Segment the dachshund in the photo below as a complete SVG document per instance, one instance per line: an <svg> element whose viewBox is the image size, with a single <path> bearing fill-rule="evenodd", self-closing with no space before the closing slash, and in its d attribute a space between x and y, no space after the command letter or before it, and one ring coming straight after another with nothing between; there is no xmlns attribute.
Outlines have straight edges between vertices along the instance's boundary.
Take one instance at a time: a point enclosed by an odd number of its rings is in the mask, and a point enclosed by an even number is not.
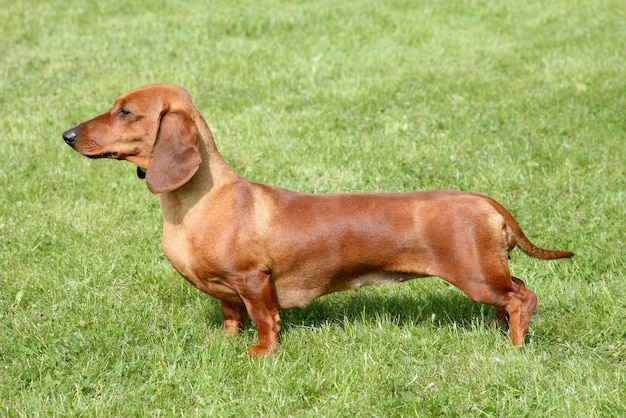
<svg viewBox="0 0 626 418"><path fill-rule="evenodd" d="M525 286L523 281L511 275L508 265L508 254L516 245L529 256L546 260L573 257L573 252L539 248L528 239L512 215L494 199L475 193L443 190L402 193L358 193L312 194L300 193L247 180L236 173L218 151L209 127L185 90L177 85L154 84L132 90L118 97L110 110L63 132L64 141L79 153L90 158L106 158L130 161L137 166L137 175L145 180L150 193L158 194L164 221L161 247L174 268L188 281L200 290L220 300L224 320L223 331L235 336L250 318L257 326L258 342L247 351L251 356L264 356L277 350L280 325L279 310L305 306L316 298L333 292L436 275L455 286L476 302L496 306L496 319L509 325L512 344L518 346L523 344L537 300L536 294Z"/></svg>

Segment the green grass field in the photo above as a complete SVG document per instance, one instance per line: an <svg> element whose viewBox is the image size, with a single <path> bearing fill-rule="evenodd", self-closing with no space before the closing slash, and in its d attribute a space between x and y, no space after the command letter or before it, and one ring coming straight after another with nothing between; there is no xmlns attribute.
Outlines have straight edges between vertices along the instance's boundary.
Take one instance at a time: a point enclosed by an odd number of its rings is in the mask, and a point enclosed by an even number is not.
<svg viewBox="0 0 626 418"><path fill-rule="evenodd" d="M620 0L559 1L282 1L125 2L0 0L0 416L230 416L235 417L440 416L617 417L626 415L626 48L626 9ZM178 83L188 89L213 130L218 147L234 168L249 179L307 192L454 189L484 192L505 204L537 245L576 251L574 260L538 261L514 250L510 268L540 297L525 347L512 349L506 331L493 325L494 308L474 304L457 289L434 277L400 285L325 296L306 308L283 312L279 352L270 358L252 359L244 354L257 337L253 325L237 339L222 336L219 302L195 290L173 270L160 250L161 217L156 196L150 194L130 163L87 160L62 143L61 132L108 109L119 93L152 82Z"/></svg>

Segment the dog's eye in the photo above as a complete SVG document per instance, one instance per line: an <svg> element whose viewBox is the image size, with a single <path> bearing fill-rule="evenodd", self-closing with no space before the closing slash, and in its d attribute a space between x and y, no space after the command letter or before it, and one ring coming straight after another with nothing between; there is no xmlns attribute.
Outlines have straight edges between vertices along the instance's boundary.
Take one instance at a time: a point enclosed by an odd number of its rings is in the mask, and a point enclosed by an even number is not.
<svg viewBox="0 0 626 418"><path fill-rule="evenodd" d="M119 116L128 116L132 114L131 112L123 108L119 108L121 109L118 109L117 114Z"/></svg>

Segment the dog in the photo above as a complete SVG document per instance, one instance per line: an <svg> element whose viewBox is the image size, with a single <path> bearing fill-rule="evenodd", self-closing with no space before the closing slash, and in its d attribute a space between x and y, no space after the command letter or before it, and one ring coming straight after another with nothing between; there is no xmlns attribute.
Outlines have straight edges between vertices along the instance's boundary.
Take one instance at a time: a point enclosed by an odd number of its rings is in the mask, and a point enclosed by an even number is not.
<svg viewBox="0 0 626 418"><path fill-rule="evenodd" d="M250 318L257 326L258 342L247 351L251 356L264 356L277 351L280 325L279 310L305 306L316 298L333 292L424 277L437 276L457 287L476 302L496 306L496 319L509 325L512 344L518 346L523 344L538 297L520 279L511 276L508 265L508 253L516 246L531 257L548 260L572 257L572 252L539 248L528 239L512 215L495 200L480 194L445 190L402 193L367 193L305 194L247 180L236 173L219 153L208 125L194 105L188 92L178 85L154 84L132 90L118 97L110 110L63 132L64 141L79 153L90 158L106 158L130 161L137 166L137 175L145 180L150 193L158 194L164 221L161 247L174 268L188 281L200 290L220 300L224 320L223 331L235 336Z"/></svg>

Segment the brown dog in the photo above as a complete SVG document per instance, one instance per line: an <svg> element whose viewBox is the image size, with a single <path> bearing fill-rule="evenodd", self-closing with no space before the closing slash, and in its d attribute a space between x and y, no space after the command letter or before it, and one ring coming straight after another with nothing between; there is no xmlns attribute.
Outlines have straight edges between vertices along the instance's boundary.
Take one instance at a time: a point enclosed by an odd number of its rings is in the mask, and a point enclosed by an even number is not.
<svg viewBox="0 0 626 418"><path fill-rule="evenodd" d="M178 272L197 288L221 301L225 333L236 334L250 317L257 326L259 343L249 349L249 354L261 356L274 352L278 346L279 309L305 306L314 299L331 292L421 277L438 276L465 292L473 301L497 306L497 319L509 323L513 345L522 345L537 298L520 280L511 276L508 266L508 253L517 245L528 255L542 259L556 259L574 256L572 252L541 249L528 240L510 213L497 202L483 195L451 191L430 191L407 193L302 194L246 180L235 173L219 153L207 124L183 88L170 85L150 85L126 93L118 98L110 110L63 133L64 140L78 152L91 158L110 158L132 162L152 193L159 194L164 220L162 247L167 257Z"/></svg>

